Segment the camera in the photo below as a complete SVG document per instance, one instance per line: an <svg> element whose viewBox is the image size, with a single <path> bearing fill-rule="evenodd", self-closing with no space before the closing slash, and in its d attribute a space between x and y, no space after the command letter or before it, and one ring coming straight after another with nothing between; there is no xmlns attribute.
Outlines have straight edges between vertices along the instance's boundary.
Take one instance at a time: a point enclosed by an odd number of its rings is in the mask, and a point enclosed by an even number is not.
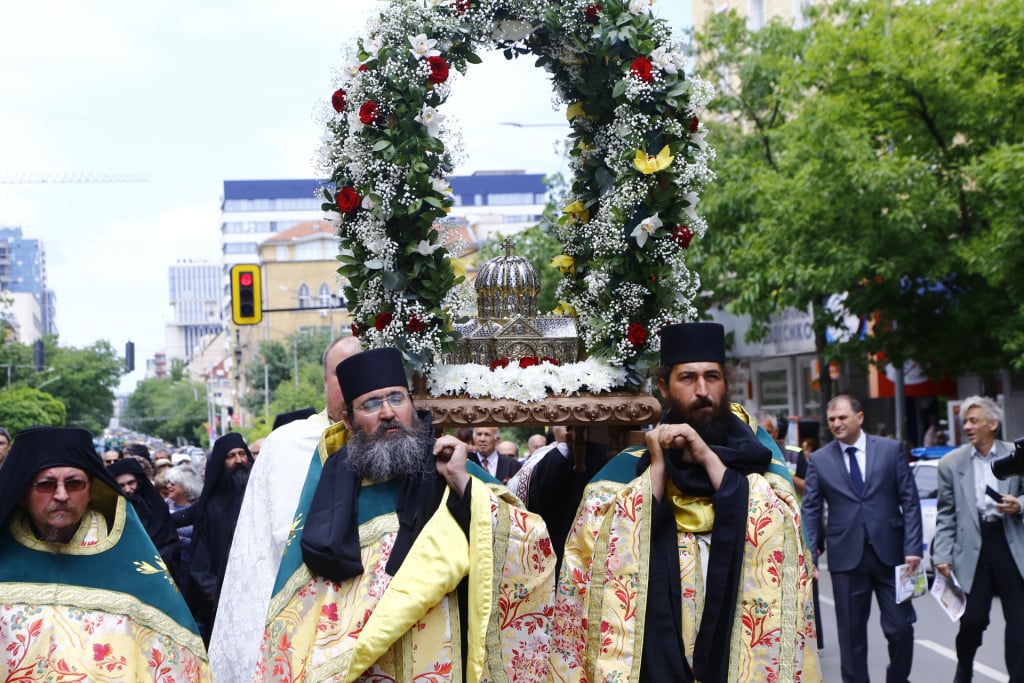
<svg viewBox="0 0 1024 683"><path fill-rule="evenodd" d="M1024 475L1024 436L1014 441L1015 448L1012 454L994 460L991 464L991 468L993 473L998 479L1003 480L1013 476L1020 476Z"/></svg>

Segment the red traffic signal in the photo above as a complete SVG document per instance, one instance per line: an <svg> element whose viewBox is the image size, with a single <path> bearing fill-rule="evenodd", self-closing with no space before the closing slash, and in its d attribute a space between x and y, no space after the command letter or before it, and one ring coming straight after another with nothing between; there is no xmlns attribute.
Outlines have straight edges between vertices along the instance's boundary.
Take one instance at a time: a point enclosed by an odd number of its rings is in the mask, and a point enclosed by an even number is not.
<svg viewBox="0 0 1024 683"><path fill-rule="evenodd" d="M230 273L231 277L232 321L237 325L251 325L258 324L262 319L262 299L260 269L259 265L253 264L239 264L232 267Z"/></svg>

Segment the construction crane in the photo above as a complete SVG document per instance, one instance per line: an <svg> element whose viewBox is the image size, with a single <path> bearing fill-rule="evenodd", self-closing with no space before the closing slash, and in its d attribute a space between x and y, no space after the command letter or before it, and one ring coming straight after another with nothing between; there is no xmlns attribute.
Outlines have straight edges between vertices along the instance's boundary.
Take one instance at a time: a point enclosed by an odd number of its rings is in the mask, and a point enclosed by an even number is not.
<svg viewBox="0 0 1024 683"><path fill-rule="evenodd" d="M0 173L0 184L48 184L71 183L144 183L149 182L149 178L141 174L124 174L97 172L85 172L39 173L21 172L23 173Z"/></svg>

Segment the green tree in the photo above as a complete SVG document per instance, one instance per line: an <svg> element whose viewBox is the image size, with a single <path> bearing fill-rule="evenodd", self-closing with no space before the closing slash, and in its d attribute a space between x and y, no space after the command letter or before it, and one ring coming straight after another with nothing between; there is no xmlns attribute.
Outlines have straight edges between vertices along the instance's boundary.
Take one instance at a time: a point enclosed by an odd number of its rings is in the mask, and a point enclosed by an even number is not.
<svg viewBox="0 0 1024 683"><path fill-rule="evenodd" d="M10 343L0 346L0 364L7 373L7 378L0 376L0 381L9 380L4 386L44 389L67 408L67 425L86 428L95 434L103 431L113 414L114 391L123 371L123 362L109 342L99 341L83 348L59 346L57 337L44 336L44 370L36 371L32 344Z"/></svg>
<svg viewBox="0 0 1024 683"><path fill-rule="evenodd" d="M261 341L257 357L243 368L250 390L243 399L243 404L250 413L256 416L263 416L265 403L271 404L269 409L284 412L310 406L323 405L323 382L322 353L330 341L329 332L320 330L293 333L284 343L276 341ZM316 395L320 397L316 403L301 403L304 398ZM301 402L292 408L277 410L281 405L290 405L297 401ZM265 398L263 389L265 380L270 395ZM286 395L278 397L282 389ZM271 411L270 418L277 413Z"/></svg>
<svg viewBox="0 0 1024 683"><path fill-rule="evenodd" d="M96 434L102 433L113 415L114 393L123 371L123 360L108 341L102 340L82 348L54 346L47 349L47 366L52 368L47 377L39 386L46 385L46 390L65 404L67 408L67 421L69 425L82 427Z"/></svg>
<svg viewBox="0 0 1024 683"><path fill-rule="evenodd" d="M706 118L719 154L718 178L701 203L714 233L693 245L693 261L716 300L752 317L762 333L770 315L790 306L814 312L820 352L828 357L858 359L883 350L895 364L912 357L935 374L984 373L1022 359L1019 353L1022 323L1016 319L1012 334L991 323L1022 309L1024 288L1010 286L1008 275L1020 261L1021 222L1010 207L1019 206L1022 129L1021 108L1020 52L1024 41L1024 13L1017 3L1003 0L982 5L951 0L922 3L841 0L817 9L808 27L798 30L775 23L752 34L735 15L718 15L696 39L702 54L700 73L725 87ZM825 347L825 329L839 322L822 305L826 295L845 293L848 311L875 322L871 336Z"/></svg>
<svg viewBox="0 0 1024 683"><path fill-rule="evenodd" d="M138 383L135 390L128 398L121 419L121 423L143 433L155 436L172 443L177 443L181 438L190 443L201 443L205 441L208 416L205 388L204 384L180 380L149 378Z"/></svg>
<svg viewBox="0 0 1024 683"><path fill-rule="evenodd" d="M318 410L322 409L326 404L322 371L312 372L314 366L306 366L306 370L297 385L291 382L282 382L275 392L275 400L270 404L269 417L272 422L275 415L305 408L312 407Z"/></svg>
<svg viewBox="0 0 1024 683"><path fill-rule="evenodd" d="M19 430L33 425L64 426L66 422L66 410L65 405L49 394L39 390L27 387L19 387L10 389L0 390L0 424L12 434Z"/></svg>

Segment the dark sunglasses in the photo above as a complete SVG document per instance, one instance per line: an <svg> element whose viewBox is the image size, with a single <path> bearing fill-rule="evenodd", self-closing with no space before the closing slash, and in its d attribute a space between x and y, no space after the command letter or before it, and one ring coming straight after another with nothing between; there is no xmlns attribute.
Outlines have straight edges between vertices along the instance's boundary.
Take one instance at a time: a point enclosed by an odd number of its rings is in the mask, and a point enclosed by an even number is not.
<svg viewBox="0 0 1024 683"><path fill-rule="evenodd" d="M56 480L48 479L32 483L32 487L39 493L52 494L56 492L60 483ZM82 492L89 484L88 480L80 479L69 479L63 481L63 488L69 493Z"/></svg>

